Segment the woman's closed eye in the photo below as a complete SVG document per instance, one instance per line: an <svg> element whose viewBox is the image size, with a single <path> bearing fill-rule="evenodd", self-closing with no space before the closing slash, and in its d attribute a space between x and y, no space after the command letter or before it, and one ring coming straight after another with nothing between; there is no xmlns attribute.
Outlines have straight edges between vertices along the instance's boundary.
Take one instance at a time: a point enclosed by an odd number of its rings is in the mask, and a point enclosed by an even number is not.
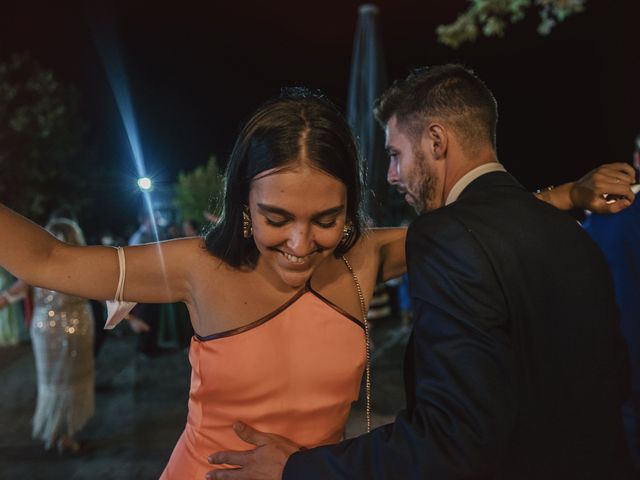
<svg viewBox="0 0 640 480"><path fill-rule="evenodd" d="M271 226L277 227L281 227L287 224L290 221L287 219L274 219L267 217L265 217L266 221L267 224Z"/></svg>
<svg viewBox="0 0 640 480"><path fill-rule="evenodd" d="M336 219L335 218L331 219L314 220L314 223L321 228L328 229L334 227L336 224ZM277 219L265 217L267 224L274 227L282 227L291 221L288 219Z"/></svg>
<svg viewBox="0 0 640 480"><path fill-rule="evenodd" d="M336 219L332 219L334 220L324 221L316 220L315 222L319 227L327 229L330 228L334 227L336 224Z"/></svg>

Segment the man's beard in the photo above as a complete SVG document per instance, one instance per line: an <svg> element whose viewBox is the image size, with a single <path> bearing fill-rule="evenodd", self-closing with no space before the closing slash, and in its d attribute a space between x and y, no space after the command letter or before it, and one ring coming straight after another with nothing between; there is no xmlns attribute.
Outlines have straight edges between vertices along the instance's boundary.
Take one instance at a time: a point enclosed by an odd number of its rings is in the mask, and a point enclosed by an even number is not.
<svg viewBox="0 0 640 480"><path fill-rule="evenodd" d="M410 176L412 180L407 186L407 191L412 198L414 203L414 208L418 214L426 213L439 207L435 201L437 181L437 174L434 169L428 166L422 152L415 152L416 156L416 161L414 169Z"/></svg>

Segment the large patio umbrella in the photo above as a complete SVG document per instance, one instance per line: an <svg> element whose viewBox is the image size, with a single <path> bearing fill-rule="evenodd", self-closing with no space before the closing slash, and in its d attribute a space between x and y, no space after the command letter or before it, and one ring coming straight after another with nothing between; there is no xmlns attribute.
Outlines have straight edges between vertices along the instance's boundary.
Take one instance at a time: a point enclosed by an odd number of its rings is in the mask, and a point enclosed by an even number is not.
<svg viewBox="0 0 640 480"><path fill-rule="evenodd" d="M377 21L379 10L376 5L366 4L360 6L354 41L347 107L347 118L358 143L364 164L366 194L364 199L366 212L377 226L383 224L385 219L384 207L389 189L386 183L387 158L384 148L384 133L376 123L373 114L373 105L375 100L387 86L386 67L383 56L380 36L378 32Z"/></svg>
<svg viewBox="0 0 640 480"><path fill-rule="evenodd" d="M405 214L405 205L401 196L387 185L386 178L388 161L384 146L384 133L375 120L373 113L373 106L375 101L387 86L386 67L382 51L381 41L377 25L378 9L375 5L367 4L360 6L354 42L347 110L347 118L358 143L365 167L365 209L375 226L398 225ZM372 363L383 357L388 350L399 344L406 344L410 329L400 328L393 331L382 343L378 344L371 358ZM368 315L370 320L378 315L388 315L389 301L383 285L378 285Z"/></svg>

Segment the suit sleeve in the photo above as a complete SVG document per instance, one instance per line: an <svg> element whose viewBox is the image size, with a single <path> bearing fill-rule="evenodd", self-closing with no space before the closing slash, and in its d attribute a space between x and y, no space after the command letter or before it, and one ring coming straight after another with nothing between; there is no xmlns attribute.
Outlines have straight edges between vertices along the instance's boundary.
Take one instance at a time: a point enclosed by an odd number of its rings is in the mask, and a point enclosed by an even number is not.
<svg viewBox="0 0 640 480"><path fill-rule="evenodd" d="M405 369L408 385L406 410L401 411L393 423L376 429L367 434L333 445L319 447L294 454L285 466L283 479L419 479L475 478L495 471L503 457L508 437L513 428L516 409L512 351L509 339L507 307L489 255L470 229L444 212L438 211L420 217L410 228L407 241L407 255L414 316L414 329L407 354Z"/></svg>

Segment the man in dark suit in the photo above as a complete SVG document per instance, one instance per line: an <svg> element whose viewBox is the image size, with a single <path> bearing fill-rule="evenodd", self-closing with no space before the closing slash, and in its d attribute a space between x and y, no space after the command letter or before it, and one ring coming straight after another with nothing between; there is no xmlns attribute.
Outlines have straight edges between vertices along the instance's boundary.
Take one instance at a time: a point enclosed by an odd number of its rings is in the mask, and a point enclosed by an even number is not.
<svg viewBox="0 0 640 480"><path fill-rule="evenodd" d="M378 102L377 114L386 131L390 163L388 178L421 215L409 227L407 246L408 273L414 312L414 326L405 358L406 407L393 423L337 444L297 452L287 439L254 431L246 425L238 429L240 435L260 447L248 455L218 454L213 460L243 465L239 471L218 471L212 478L276 478L293 479L622 479L630 476L619 409L629 386L623 348L618 332L617 313L609 271L601 252L573 219L527 192L497 161L495 142L497 111L494 96L474 74L457 65L442 66L416 72L390 88Z"/></svg>

